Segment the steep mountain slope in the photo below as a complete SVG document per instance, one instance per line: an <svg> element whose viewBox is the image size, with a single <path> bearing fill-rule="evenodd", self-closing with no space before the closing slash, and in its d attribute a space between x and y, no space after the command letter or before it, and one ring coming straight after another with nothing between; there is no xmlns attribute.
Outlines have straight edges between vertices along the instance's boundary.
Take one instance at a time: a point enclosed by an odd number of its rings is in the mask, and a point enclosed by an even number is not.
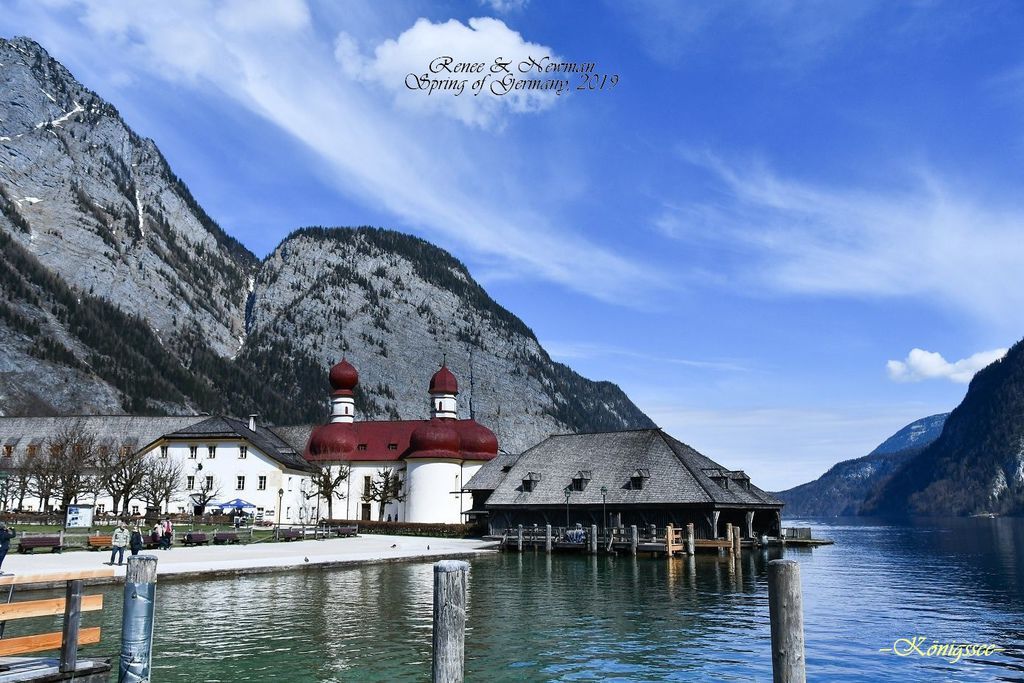
<svg viewBox="0 0 1024 683"><path fill-rule="evenodd" d="M1003 358L978 372L971 382L964 400L950 415L939 438L907 463L883 485L865 506L864 512L886 514L958 515L982 512L1024 514L1024 340L1014 345Z"/></svg>
<svg viewBox="0 0 1024 683"><path fill-rule="evenodd" d="M866 456L838 463L816 480L775 494L786 502L786 515L813 516L857 515L866 498L895 471L939 437L949 413L945 413L918 420L904 427L887 439Z"/></svg>
<svg viewBox="0 0 1024 683"><path fill-rule="evenodd" d="M553 362L523 321L497 305L471 277L464 265L442 250L418 238L391 231L370 228L348 229L308 228L294 232L268 257L256 279L250 331L251 348L259 349L261 339L287 339L293 348L326 366L344 355L359 369L365 395L360 410L370 418L422 418L428 414L427 382L444 358L460 380L461 409L468 415L471 406L478 420L495 428L507 450L517 450L534 444L551 433L570 429L584 431L651 426L650 420L613 384L588 381L563 365Z"/></svg>
<svg viewBox="0 0 1024 683"><path fill-rule="evenodd" d="M154 143L131 132L114 108L81 85L38 45L24 38L0 41L0 414L116 413L178 413L204 411L240 415L257 412L276 424L322 421L326 416L326 369L346 352L364 376L357 404L367 418L426 416L425 383L445 355L463 384L461 407L493 427L508 450L521 448L552 432L651 426L650 420L613 384L587 381L565 366L552 361L523 322L496 304L451 255L419 239L384 230L300 230L288 238L262 263L212 221L170 169Z"/></svg>

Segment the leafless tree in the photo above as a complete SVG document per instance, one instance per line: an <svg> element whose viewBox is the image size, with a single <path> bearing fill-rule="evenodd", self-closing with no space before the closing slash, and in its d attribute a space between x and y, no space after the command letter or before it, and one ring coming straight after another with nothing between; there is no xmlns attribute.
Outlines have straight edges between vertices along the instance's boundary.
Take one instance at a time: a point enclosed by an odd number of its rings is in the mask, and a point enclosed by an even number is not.
<svg viewBox="0 0 1024 683"><path fill-rule="evenodd" d="M65 510L79 495L96 491L94 472L96 449L96 438L86 431L80 422L63 426L47 440L41 453L29 457L29 469L32 481L32 492L40 498L43 509L47 509L50 497L60 497L60 510Z"/></svg>
<svg viewBox="0 0 1024 683"><path fill-rule="evenodd" d="M345 498L345 494L341 492L340 487L350 476L350 467L342 464L336 471L328 466L318 467L311 478L312 485L305 497L308 499L319 495L326 499L327 509L327 519L333 519L333 502L334 498L341 500Z"/></svg>
<svg viewBox="0 0 1024 683"><path fill-rule="evenodd" d="M216 478L212 475L207 475L202 480L198 488L192 493L190 497L199 515L204 514L206 506L213 500L220 496L220 485Z"/></svg>
<svg viewBox="0 0 1024 683"><path fill-rule="evenodd" d="M164 509L169 506L170 502L182 488L183 468L182 464L170 458L156 458L145 458L143 467L144 472L137 488L138 493L147 506L159 509Z"/></svg>
<svg viewBox="0 0 1024 683"><path fill-rule="evenodd" d="M113 502L112 512L117 513L119 509L123 514L127 514L130 500L141 484L147 473L147 461L144 453L136 449L127 436L111 445L102 445L98 448L95 463L98 490L109 494Z"/></svg>
<svg viewBox="0 0 1024 683"><path fill-rule="evenodd" d="M404 500L405 496L402 492L402 481L398 473L392 468L382 468L369 482L369 487L361 499L365 502L379 501L379 521L383 521L385 506L391 502L399 502Z"/></svg>
<svg viewBox="0 0 1024 683"><path fill-rule="evenodd" d="M25 496L29 493L31 481L31 473L27 456L23 451L13 455L0 458L0 471L5 475L3 479L3 500L5 508L12 508L19 511L23 508Z"/></svg>

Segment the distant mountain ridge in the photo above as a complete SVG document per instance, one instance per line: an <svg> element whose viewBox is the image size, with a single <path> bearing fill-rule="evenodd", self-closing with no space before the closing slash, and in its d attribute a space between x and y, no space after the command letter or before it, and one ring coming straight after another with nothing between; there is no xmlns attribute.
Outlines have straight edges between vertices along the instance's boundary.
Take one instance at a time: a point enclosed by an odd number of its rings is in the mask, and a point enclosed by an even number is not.
<svg viewBox="0 0 1024 683"><path fill-rule="evenodd" d="M939 438L912 458L874 493L863 508L867 513L892 515L962 515L987 512L1011 515L1024 515L1024 340L1013 345L1004 357L979 371L971 381L965 398L950 415Z"/></svg>
<svg viewBox="0 0 1024 683"><path fill-rule="evenodd" d="M344 354L359 368L362 380L356 404L365 419L418 418L427 415L426 384L443 357L461 381L460 409L492 427L508 450L521 449L554 432L654 426L615 384L590 381L549 357L525 323L495 302L452 255L416 237L382 229L306 228L293 232L262 262L212 221L171 169L153 142L135 135L113 107L81 84L33 40L0 40L0 350L0 414L133 413L176 414L204 411L242 416L255 411L277 424L318 422L326 418L326 369Z"/></svg>
<svg viewBox="0 0 1024 683"><path fill-rule="evenodd" d="M859 514L865 501L879 485L932 442L939 437L949 413L944 413L920 419L904 427L888 438L865 457L839 462L816 480L775 494L786 502L785 514L792 516L842 516Z"/></svg>

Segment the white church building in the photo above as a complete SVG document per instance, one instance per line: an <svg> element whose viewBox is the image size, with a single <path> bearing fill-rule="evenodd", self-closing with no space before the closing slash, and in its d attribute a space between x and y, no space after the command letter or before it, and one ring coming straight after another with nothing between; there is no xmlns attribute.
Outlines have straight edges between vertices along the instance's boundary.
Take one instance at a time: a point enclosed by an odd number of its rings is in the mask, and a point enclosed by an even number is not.
<svg viewBox="0 0 1024 683"><path fill-rule="evenodd" d="M428 387L430 418L422 420L382 421L356 421L355 416L354 390L358 383L358 372L344 359L329 371L332 410L330 422L312 430L303 457L313 465L329 467L335 472L341 467L350 467L350 475L345 483L344 498L335 502L335 517L366 520L379 519L419 523L462 523L472 504L471 495L462 492L464 485L484 463L498 456L498 442L493 432L472 419L458 419L458 385L455 377L444 364L432 377ZM380 501L368 495L386 472L399 479L397 499Z"/></svg>

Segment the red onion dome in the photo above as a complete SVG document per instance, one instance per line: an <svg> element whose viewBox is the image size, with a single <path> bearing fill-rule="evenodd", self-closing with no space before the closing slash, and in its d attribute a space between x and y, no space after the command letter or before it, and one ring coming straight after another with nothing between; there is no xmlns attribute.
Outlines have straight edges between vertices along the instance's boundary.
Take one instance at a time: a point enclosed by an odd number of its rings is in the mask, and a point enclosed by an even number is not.
<svg viewBox="0 0 1024 683"><path fill-rule="evenodd" d="M494 432L474 420L461 420L456 423L456 427L459 433L461 450L466 457L475 458L483 457L487 459L498 454L498 442Z"/></svg>
<svg viewBox="0 0 1024 683"><path fill-rule="evenodd" d="M456 378L444 364L432 377L430 382L429 389L429 394L458 394L458 387Z"/></svg>
<svg viewBox="0 0 1024 683"><path fill-rule="evenodd" d="M445 457L458 458L460 449L460 438L458 432L445 421L438 419L433 419L425 421L412 432L410 440L410 457Z"/></svg>
<svg viewBox="0 0 1024 683"><path fill-rule="evenodd" d="M343 460L345 455L355 449L357 439L350 423L328 423L314 429L307 445L305 458L310 461L334 461Z"/></svg>
<svg viewBox="0 0 1024 683"><path fill-rule="evenodd" d="M348 361L344 359L332 367L329 374L329 380L333 392L350 394L358 383L358 372Z"/></svg>

